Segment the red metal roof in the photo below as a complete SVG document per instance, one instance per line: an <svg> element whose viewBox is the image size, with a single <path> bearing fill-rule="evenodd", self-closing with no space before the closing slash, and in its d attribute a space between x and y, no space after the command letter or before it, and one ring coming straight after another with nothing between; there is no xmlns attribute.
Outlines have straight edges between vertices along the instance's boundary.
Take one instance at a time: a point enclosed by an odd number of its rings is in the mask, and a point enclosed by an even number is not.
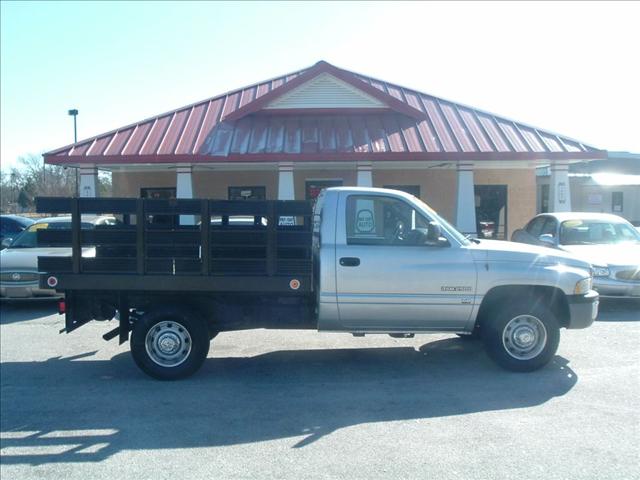
<svg viewBox="0 0 640 480"><path fill-rule="evenodd" d="M73 163L111 163L256 161L299 160L365 160L521 159L579 159L604 158L604 152L572 139L516 122L476 109L335 67L325 62L319 62L314 66L246 87L153 117L46 153L46 162L54 164ZM317 109L311 111L263 110L268 103L322 73L328 73L378 99L389 108L381 110Z"/></svg>

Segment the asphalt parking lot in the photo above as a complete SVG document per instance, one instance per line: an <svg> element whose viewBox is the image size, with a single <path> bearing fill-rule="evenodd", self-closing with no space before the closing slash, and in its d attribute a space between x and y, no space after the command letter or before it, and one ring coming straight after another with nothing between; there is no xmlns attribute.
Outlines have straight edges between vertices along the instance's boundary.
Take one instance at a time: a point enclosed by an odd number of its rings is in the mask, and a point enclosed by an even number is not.
<svg viewBox="0 0 640 480"><path fill-rule="evenodd" d="M422 336L406 340L380 336L353 338L347 335L294 331L252 331L222 334L215 339L205 367L192 379L171 383L150 380L135 367L126 346L100 339L112 325L94 322L69 335L58 335L63 322L52 304L0 306L1 379L0 472L2 479L173 478L337 478L610 479L640 479L640 303L615 301L603 303L599 320L589 330L563 331L558 355L546 369L529 374L514 374L499 369L486 357L479 343L447 335Z"/></svg>

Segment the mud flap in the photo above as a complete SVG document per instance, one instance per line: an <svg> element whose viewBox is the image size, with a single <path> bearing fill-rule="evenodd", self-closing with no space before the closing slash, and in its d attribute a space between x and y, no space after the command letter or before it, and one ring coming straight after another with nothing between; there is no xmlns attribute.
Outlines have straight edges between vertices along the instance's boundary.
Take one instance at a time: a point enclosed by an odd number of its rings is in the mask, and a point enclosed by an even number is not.
<svg viewBox="0 0 640 480"><path fill-rule="evenodd" d="M91 304L78 297L74 291L65 291L65 328L64 330L67 334L71 332L92 320L93 318L91 310Z"/></svg>
<svg viewBox="0 0 640 480"><path fill-rule="evenodd" d="M119 313L119 328L118 326L119 343L120 345L124 343L129 340L130 324L130 309L128 299L124 294L120 298L118 311Z"/></svg>

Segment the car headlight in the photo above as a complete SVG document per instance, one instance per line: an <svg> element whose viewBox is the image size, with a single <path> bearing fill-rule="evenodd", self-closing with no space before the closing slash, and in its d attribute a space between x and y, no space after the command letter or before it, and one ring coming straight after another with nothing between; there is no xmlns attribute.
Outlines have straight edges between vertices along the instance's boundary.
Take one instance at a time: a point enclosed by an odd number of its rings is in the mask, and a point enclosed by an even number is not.
<svg viewBox="0 0 640 480"><path fill-rule="evenodd" d="M610 275L610 271L608 267L606 266L595 266L595 264L592 268L593 274L594 276L599 277L607 277Z"/></svg>
<svg viewBox="0 0 640 480"><path fill-rule="evenodd" d="M588 293L591 290L592 286L592 277L588 277L577 282L574 289L574 294L579 295Z"/></svg>

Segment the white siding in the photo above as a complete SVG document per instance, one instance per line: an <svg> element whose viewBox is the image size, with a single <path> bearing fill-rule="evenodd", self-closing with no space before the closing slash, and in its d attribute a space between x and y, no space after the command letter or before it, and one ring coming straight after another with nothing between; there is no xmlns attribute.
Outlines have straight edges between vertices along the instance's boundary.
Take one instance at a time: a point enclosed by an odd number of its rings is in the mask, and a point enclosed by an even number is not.
<svg viewBox="0 0 640 480"><path fill-rule="evenodd" d="M572 181L572 200L576 201L573 207L573 211L579 211L605 213L612 213L623 217L630 221L640 221L640 186L636 185L612 186L601 186L589 181L582 182ZM622 192L623 198L623 207L622 211L612 211L612 192Z"/></svg>
<svg viewBox="0 0 640 480"><path fill-rule="evenodd" d="M387 107L384 103L347 83L329 74L324 73L274 100L264 108L269 109L327 108L382 108Z"/></svg>

